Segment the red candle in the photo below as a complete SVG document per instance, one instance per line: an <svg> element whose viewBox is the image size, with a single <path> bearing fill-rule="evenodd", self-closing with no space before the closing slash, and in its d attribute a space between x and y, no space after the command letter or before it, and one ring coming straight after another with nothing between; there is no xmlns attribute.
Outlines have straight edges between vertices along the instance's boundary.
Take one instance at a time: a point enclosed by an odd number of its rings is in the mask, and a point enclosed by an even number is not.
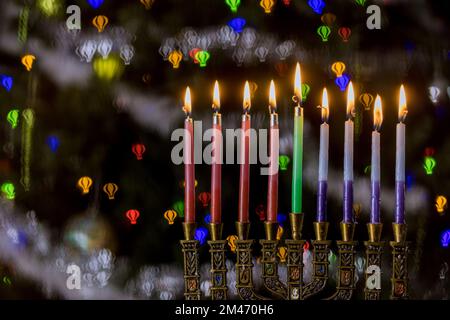
<svg viewBox="0 0 450 320"><path fill-rule="evenodd" d="M250 136L251 118L249 113L251 105L249 84L247 80L244 89L244 94L243 105L244 113L242 117L241 129L242 129L241 135L240 164L240 174L239 197L239 212L238 220L242 223L249 223L249 188L250 176L249 178L250 170Z"/></svg>
<svg viewBox="0 0 450 320"><path fill-rule="evenodd" d="M184 137L184 150L183 154L185 167L185 199L184 203L185 223L195 223L195 175L194 152L194 135L193 122L191 116L191 99L190 90L187 86L185 97L185 102L183 108L186 114Z"/></svg>
<svg viewBox="0 0 450 320"><path fill-rule="evenodd" d="M275 87L273 79L270 84L269 104L270 118L270 139L269 150L270 158L268 182L267 207L267 222L277 222L278 200L278 169L279 147L279 136L278 115L276 112L276 102Z"/></svg>
<svg viewBox="0 0 450 320"><path fill-rule="evenodd" d="M221 224L221 174L222 152L222 130L220 108L220 99L218 82L216 80L214 88L213 104L212 107L214 112L213 119L213 133L212 140L213 148L212 152L211 193L211 222L214 224Z"/></svg>

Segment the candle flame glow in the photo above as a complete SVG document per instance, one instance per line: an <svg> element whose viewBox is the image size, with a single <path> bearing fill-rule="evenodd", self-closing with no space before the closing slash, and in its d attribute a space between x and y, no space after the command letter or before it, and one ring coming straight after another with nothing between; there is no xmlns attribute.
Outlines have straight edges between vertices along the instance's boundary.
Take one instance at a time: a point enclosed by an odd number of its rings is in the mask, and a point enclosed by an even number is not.
<svg viewBox="0 0 450 320"><path fill-rule="evenodd" d="M296 101L299 105L302 101L302 97L301 82L301 72L300 65L301 64L297 63L295 73L294 92L294 99L298 100Z"/></svg>
<svg viewBox="0 0 450 320"><path fill-rule="evenodd" d="M220 108L220 99L219 84L217 80L216 80L214 85L213 102L212 107L215 112L218 112Z"/></svg>
<svg viewBox="0 0 450 320"><path fill-rule="evenodd" d="M249 82L247 81L245 82L244 93L243 104L244 112L247 113L250 111L251 103L250 89Z"/></svg>
<svg viewBox="0 0 450 320"><path fill-rule="evenodd" d="M329 107L327 90L325 87L323 90L321 108L321 117L323 122L327 122L329 117Z"/></svg>
<svg viewBox="0 0 450 320"><path fill-rule="evenodd" d="M374 124L374 130L379 131L381 127L381 125L383 121L382 104L381 98L378 94L376 97L376 99L374 105L374 115L373 113L374 120L373 118Z"/></svg>
<svg viewBox="0 0 450 320"><path fill-rule="evenodd" d="M347 106L346 110L347 114L347 119L351 119L354 115L355 98L354 93L353 86L352 82L350 82L348 87L347 96Z"/></svg>
<svg viewBox="0 0 450 320"><path fill-rule="evenodd" d="M398 118L399 122L404 122L408 111L407 108L407 104L405 90L403 85L402 84L400 88L399 101Z"/></svg>
<svg viewBox="0 0 450 320"><path fill-rule="evenodd" d="M275 85L273 80L272 79L270 83L269 98L269 109L271 113L276 111L277 106L276 105L276 98Z"/></svg>
<svg viewBox="0 0 450 320"><path fill-rule="evenodd" d="M184 103L183 109L186 114L186 116L189 116L191 112L192 108L191 103L191 95L189 85L186 89Z"/></svg>

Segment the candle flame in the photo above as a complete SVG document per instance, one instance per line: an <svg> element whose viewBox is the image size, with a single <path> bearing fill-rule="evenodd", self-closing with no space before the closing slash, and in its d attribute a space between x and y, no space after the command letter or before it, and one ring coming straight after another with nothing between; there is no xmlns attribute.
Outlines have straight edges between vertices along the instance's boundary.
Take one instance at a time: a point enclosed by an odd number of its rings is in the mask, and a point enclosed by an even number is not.
<svg viewBox="0 0 450 320"><path fill-rule="evenodd" d="M216 80L214 85L213 102L213 103L212 107L215 112L218 112L220 108L220 99L219 84L217 80Z"/></svg>
<svg viewBox="0 0 450 320"><path fill-rule="evenodd" d="M249 112L251 106L250 89L249 83L247 80L245 83L244 92L243 105L244 111L245 113Z"/></svg>
<svg viewBox="0 0 450 320"><path fill-rule="evenodd" d="M277 107L276 104L276 98L275 85L273 80L272 79L270 83L269 98L269 108L270 112L275 112Z"/></svg>
<svg viewBox="0 0 450 320"><path fill-rule="evenodd" d="M187 116L189 116L191 112L192 108L191 103L191 95L189 85L186 89L184 103L183 109Z"/></svg>
<svg viewBox="0 0 450 320"><path fill-rule="evenodd" d="M327 122L328 121L329 113L329 107L327 90L325 87L323 90L321 108L321 117L323 122Z"/></svg>
<svg viewBox="0 0 450 320"><path fill-rule="evenodd" d="M381 125L383 121L382 104L381 98L378 94L376 97L376 99L374 105L374 115L373 113L374 120L373 118L374 124L374 130L379 131L381 127Z"/></svg>
<svg viewBox="0 0 450 320"><path fill-rule="evenodd" d="M347 106L346 110L347 114L347 119L351 119L354 115L355 110L354 112L355 100L354 91L352 82L350 82L348 87L347 94Z"/></svg>
<svg viewBox="0 0 450 320"><path fill-rule="evenodd" d="M295 72L294 91L294 99L298 100L296 101L299 105L302 101L302 97L301 82L301 72L300 65L301 64L297 63Z"/></svg>
<svg viewBox="0 0 450 320"><path fill-rule="evenodd" d="M408 111L407 108L407 104L405 90L403 85L402 84L400 88L399 101L398 118L399 122L404 122L405 119Z"/></svg>

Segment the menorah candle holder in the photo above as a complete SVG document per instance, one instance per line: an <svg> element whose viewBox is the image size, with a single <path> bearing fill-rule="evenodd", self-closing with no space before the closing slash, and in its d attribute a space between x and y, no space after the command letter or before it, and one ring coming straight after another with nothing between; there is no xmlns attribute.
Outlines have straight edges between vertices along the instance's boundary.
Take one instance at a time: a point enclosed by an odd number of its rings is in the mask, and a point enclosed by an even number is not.
<svg viewBox="0 0 450 320"><path fill-rule="evenodd" d="M365 300L380 300L381 296L381 257L383 252L384 242L381 241L381 236L383 224L379 223L368 223L367 226L369 236L369 240L364 243L366 248L366 264L365 283L365 287L364 291L365 295ZM378 283L371 283L369 287L368 281L370 276L369 271L377 272L376 267L380 273ZM369 267L374 270L368 270Z"/></svg>
<svg viewBox="0 0 450 320"><path fill-rule="evenodd" d="M390 242L392 250L392 255L393 261L392 265L391 292L391 299L396 300L404 300L409 298L409 294L408 289L409 289L408 278L408 266L407 262L408 248L408 243L406 242L407 224L401 224L393 223L392 226L393 226L394 240Z"/></svg>
<svg viewBox="0 0 450 320"><path fill-rule="evenodd" d="M287 250L287 294L286 298L290 300L300 300L302 295L303 281L303 248L305 241L301 240L301 234L303 225L304 213L290 213L289 217L291 229L291 235L292 239L286 240Z"/></svg>
<svg viewBox="0 0 450 320"><path fill-rule="evenodd" d="M355 247L357 242L353 240L355 225L354 223L349 223L341 222L340 227L342 239L341 241L337 241L339 261L338 268L338 275L336 293L326 300L349 300L352 298L355 287Z"/></svg>
<svg viewBox="0 0 450 320"><path fill-rule="evenodd" d="M199 245L199 241L194 239L194 235L196 227L196 223L183 223L184 239L180 241L182 249L184 260L184 276L185 288L184 295L186 300L200 300L200 289L199 256L198 251Z"/></svg>
<svg viewBox="0 0 450 320"><path fill-rule="evenodd" d="M265 288L277 297L286 298L287 290L285 285L279 280L278 269L277 253L278 241L276 237L278 228L278 223L274 222L269 222L267 221L264 223L266 238L265 240L260 240L260 244L262 245L262 259L261 261L263 266L262 277Z"/></svg>
<svg viewBox="0 0 450 320"><path fill-rule="evenodd" d="M225 260L225 253L227 242L226 240L222 240L222 236L223 224L211 223L209 225L211 239L208 243L210 248L209 250L211 259L211 267L210 271L211 275L211 288L210 286L211 298L213 300L226 300L228 296L228 291L226 274L227 272Z"/></svg>
<svg viewBox="0 0 450 320"><path fill-rule="evenodd" d="M312 241L313 249L313 277L312 281L304 286L302 292L302 299L306 299L315 295L322 291L325 287L328 280L328 276L329 264L328 258L330 250L329 247L332 242L327 240L327 236L329 224L328 222L314 222L314 229L316 240Z"/></svg>
<svg viewBox="0 0 450 320"><path fill-rule="evenodd" d="M313 277L310 283L303 283L303 250L305 242L301 237L303 214L290 214L291 230L292 239L285 240L287 248L287 280L284 284L279 278L278 270L277 251L278 242L276 238L278 223L266 222L265 227L266 236L264 240L260 240L262 247L262 277L264 286L271 294L273 298L279 298L291 300L304 300L312 297L322 292L326 285L329 277L329 263L328 259L331 241L327 239L329 222L313 222L316 241L312 241L313 249ZM337 281L336 292L326 300L350 300L354 295L356 285L355 272L355 248L357 243L354 239L355 223L340 223L341 240L337 241L338 253ZM254 240L248 239L250 223L236 222L238 238L236 242L236 286L239 297L244 300L264 300L268 298L257 293L253 281L253 262L252 247ZM228 296L226 259L227 241L222 239L222 224L209 224L211 239L208 243L211 260L211 284L210 291L212 300L226 300ZM180 241L184 259L184 295L186 300L200 300L199 241L194 239L196 223L183 223L184 239ZM392 258L391 299L408 299L408 282L407 263L408 245L406 241L406 224L397 224L393 223L394 241L389 242L392 248ZM369 239L365 242L366 270L364 296L366 300L381 300L381 287L378 282L371 282L376 278L369 279L371 270L379 271L381 276L381 264L384 242L381 242L382 224L372 224L367 224Z"/></svg>
<svg viewBox="0 0 450 320"><path fill-rule="evenodd" d="M248 237L250 227L250 223L236 222L236 227L238 235L238 240L236 240L236 252L237 256L236 269L236 286L239 297L243 300L264 300L266 299L255 292L253 281L253 272L252 251L252 245L255 240L249 240Z"/></svg>

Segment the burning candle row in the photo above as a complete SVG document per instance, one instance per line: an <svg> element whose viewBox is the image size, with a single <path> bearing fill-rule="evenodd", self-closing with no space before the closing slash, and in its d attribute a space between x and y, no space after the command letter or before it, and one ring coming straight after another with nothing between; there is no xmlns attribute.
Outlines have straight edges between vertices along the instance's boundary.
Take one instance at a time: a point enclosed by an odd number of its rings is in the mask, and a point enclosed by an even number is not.
<svg viewBox="0 0 450 320"><path fill-rule="evenodd" d="M296 65L293 100L295 104L294 113L292 190L292 213L298 214L302 211L303 121L304 123L301 89L301 81L300 64ZM244 88L243 111L241 124L239 200L238 211L238 221L242 223L249 223L249 217L251 117L250 112L251 104L249 83L247 81ZM213 120L211 182L211 223L216 224L221 223L221 164L223 144L220 104L219 86L217 80L214 87L213 104ZM269 166L267 204L267 222L277 222L278 199L278 169L279 147L279 131L275 87L271 80L269 94L269 109L270 117L269 140ZM353 149L355 102L353 85L350 81L347 91L347 101L344 142L344 177L343 200L343 223L354 223L353 206ZM327 218L327 203L329 130L329 102L326 88L323 88L321 107L320 141L318 179L317 212L316 222L325 222ZM190 91L188 86L186 91L184 109L186 114L184 146L185 182L185 223L195 223L195 186L193 128ZM407 113L405 92L402 84L400 89L398 119L396 134L396 204L395 223L400 224L405 223L405 126L404 121ZM374 224L381 224L380 211L380 131L383 118L381 97L377 96L374 104L373 119L371 170L371 209L370 222Z"/></svg>

